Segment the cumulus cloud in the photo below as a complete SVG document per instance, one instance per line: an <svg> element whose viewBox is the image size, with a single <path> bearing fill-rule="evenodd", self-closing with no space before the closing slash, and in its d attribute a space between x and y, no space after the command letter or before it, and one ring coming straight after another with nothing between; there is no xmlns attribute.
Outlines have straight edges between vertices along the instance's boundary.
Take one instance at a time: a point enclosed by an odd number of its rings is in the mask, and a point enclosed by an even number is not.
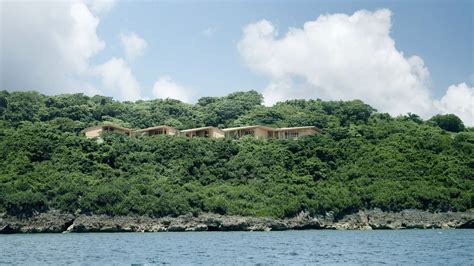
<svg viewBox="0 0 474 266"><path fill-rule="evenodd" d="M110 11L116 1L88 0L78 1L30 2L1 2L1 41L0 62L0 84L2 89L17 90L38 90L43 93L50 94L81 92L89 95L100 94L105 94L113 96L120 100L136 100L140 98L140 87L127 63L122 58L113 58L100 65L92 65L90 61L97 54L106 47L105 42L98 37L97 28L100 22L100 15ZM124 35L124 39L129 45L132 57L140 54L143 45L140 38L133 34ZM101 78L103 86L95 86L91 80L97 77Z"/></svg>
<svg viewBox="0 0 474 266"><path fill-rule="evenodd" d="M157 80L154 84L152 94L157 98L165 99L168 98L177 99L189 103L194 99L195 93L193 89L180 85L175 82L168 76L163 76Z"/></svg>
<svg viewBox="0 0 474 266"><path fill-rule="evenodd" d="M5 89L36 89L46 93L71 92L80 91L79 86L83 84L81 77L87 74L89 67L89 60L105 47L105 43L98 36L96 32L100 19L91 12L86 4L80 1L64 2L38 2L8 1L1 3L1 16L0 31L2 35L0 39L0 85Z"/></svg>
<svg viewBox="0 0 474 266"><path fill-rule="evenodd" d="M435 106L440 113L445 114L450 113L455 114L460 117L467 126L474 126L474 87L469 87L466 83L462 83L457 85L453 85L449 87L446 93L441 99L434 102Z"/></svg>
<svg viewBox="0 0 474 266"><path fill-rule="evenodd" d="M266 20L247 25L243 31L243 36L238 45L238 49L248 66L253 70L268 76L271 82L263 92L267 104L290 98L318 98L340 100L361 99L380 110L395 115L414 112L424 117L428 117L433 114L434 109L429 89L430 75L421 58L417 56L408 57L396 49L394 40L390 37L391 13L387 8L373 12L364 10L358 11L351 15L341 14L323 15L312 21L306 22L302 28L290 28L281 38L272 23Z"/></svg>
<svg viewBox="0 0 474 266"><path fill-rule="evenodd" d="M125 33L127 34L122 33L120 34L120 38L122 43L123 49L124 47L126 57L131 60L135 59L135 58L143 55L145 49L148 45L146 41L140 37L135 33L131 32L133 33Z"/></svg>
<svg viewBox="0 0 474 266"><path fill-rule="evenodd" d="M93 73L102 77L102 81L103 87L104 92L110 95L114 95L120 100L128 100L132 101L140 99L140 86L138 82L135 78L131 70L126 61L121 58L113 58L103 64L95 67L94 66Z"/></svg>

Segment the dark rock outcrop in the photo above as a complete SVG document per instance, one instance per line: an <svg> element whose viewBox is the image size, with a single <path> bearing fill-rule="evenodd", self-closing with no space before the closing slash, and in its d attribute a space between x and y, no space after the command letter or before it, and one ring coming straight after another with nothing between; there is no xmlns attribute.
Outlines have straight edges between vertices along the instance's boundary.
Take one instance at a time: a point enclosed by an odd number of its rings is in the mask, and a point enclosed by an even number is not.
<svg viewBox="0 0 474 266"><path fill-rule="evenodd" d="M0 217L0 233L53 233L62 232L66 230L73 223L75 219L74 215L70 214L65 214L58 211L51 211L47 213L43 213L27 218L18 218L4 215Z"/></svg>
<svg viewBox="0 0 474 266"><path fill-rule="evenodd" d="M214 214L202 214L197 217L186 215L175 217L154 218L143 216L117 216L113 217L104 215L80 215L64 214L57 211L52 211L34 216L28 219L21 219L4 215L0 217L0 233L26 233L55 232L159 232L168 231L172 232L193 231L266 231L289 230L319 229L356 230L389 229L434 228L474 228L474 212L457 212L435 213L417 210L407 210L399 212L384 212L375 208L348 215L336 221L332 215L313 217L306 213L302 213L294 218L284 219L276 219L265 217L226 216Z"/></svg>

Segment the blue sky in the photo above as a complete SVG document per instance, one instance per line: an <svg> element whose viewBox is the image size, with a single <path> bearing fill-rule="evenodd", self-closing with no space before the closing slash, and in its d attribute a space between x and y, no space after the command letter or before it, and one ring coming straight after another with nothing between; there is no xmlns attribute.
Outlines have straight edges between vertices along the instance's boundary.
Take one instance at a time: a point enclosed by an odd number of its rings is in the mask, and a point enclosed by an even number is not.
<svg viewBox="0 0 474 266"><path fill-rule="evenodd" d="M46 94L81 92L91 95L102 94L121 100L149 99L170 97L193 103L201 96L221 96L236 91L253 89L262 92L268 105L291 98L321 98L325 100L340 100L361 99L382 111L395 115L413 112L426 118L437 113L456 113L468 124L474 124L474 6L472 1L178 1L125 1L73 0L75 1L0 2L1 22L0 87L9 90L37 90Z"/></svg>
<svg viewBox="0 0 474 266"><path fill-rule="evenodd" d="M265 79L249 70L238 53L236 46L242 35L242 28L247 24L264 19L272 21L282 33L289 27L300 27L307 21L314 20L321 14L343 13L351 14L361 9L376 10L382 8L389 8L393 14L392 36L398 49L408 55L418 55L423 59L431 74L433 92L435 97L441 97L448 86L463 82L472 82L474 71L473 32L474 28L473 15L474 11L472 1L457 1L456 5L449 1L349 1L349 4L344 1L264 1L256 4L252 1L198 2L190 3L182 1L177 3L161 2L147 2L137 3L130 1L117 4L112 11L103 18L97 32L111 46L96 58L98 62L112 56L122 55L118 37L119 32L134 31L148 42L149 46L144 55L133 64L135 75L146 87L152 87L155 80L160 76L166 74L183 83L198 89L200 95L224 95L235 90L246 89L259 89L266 85ZM207 29L212 29L211 37L202 33Z"/></svg>

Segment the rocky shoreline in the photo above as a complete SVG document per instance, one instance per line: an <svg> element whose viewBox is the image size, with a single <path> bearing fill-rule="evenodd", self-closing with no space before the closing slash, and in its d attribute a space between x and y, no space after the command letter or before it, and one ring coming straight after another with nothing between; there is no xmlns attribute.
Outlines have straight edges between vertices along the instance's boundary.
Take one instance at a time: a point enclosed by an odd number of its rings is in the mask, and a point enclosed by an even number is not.
<svg viewBox="0 0 474 266"><path fill-rule="evenodd" d="M265 217L224 216L215 214L202 214L196 217L189 215L174 217L152 218L144 216L117 216L113 217L104 215L80 215L66 214L56 211L38 214L27 219L23 219L5 215L0 215L0 234L19 233L55 233L78 232L172 232L195 231L270 231L316 229L351 230L396 229L417 229L440 228L444 229L467 228L474 228L474 212L454 212L434 213L417 210L406 210L399 212L384 212L377 209L367 210L345 216L341 219L336 219L331 215L312 217L305 213L302 213L296 217L287 219L277 219Z"/></svg>

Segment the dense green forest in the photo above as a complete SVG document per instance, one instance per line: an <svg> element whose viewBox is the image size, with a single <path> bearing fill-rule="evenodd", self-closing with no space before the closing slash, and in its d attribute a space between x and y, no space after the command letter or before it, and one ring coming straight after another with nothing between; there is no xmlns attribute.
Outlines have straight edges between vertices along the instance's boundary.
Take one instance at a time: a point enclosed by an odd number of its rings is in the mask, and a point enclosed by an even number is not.
<svg viewBox="0 0 474 266"><path fill-rule="evenodd" d="M194 105L170 99L129 102L120 102L104 96L89 97L81 94L47 96L34 92L0 92L0 213L23 216L54 209L75 213L88 213L117 215L138 214L156 217L170 215L207 212L232 215L290 217L304 211L314 214L334 213L339 216L362 209L378 208L391 211L413 208L435 211L464 211L474 208L474 129L464 127L461 120L454 115L438 115L427 121L414 114L396 117L381 113L360 101L291 100L268 107L262 105L262 96L254 91L234 93L224 97L203 97ZM321 128L321 134L301 138L297 140L258 140L248 137L238 140L193 138L162 136L130 138L118 133L104 133L102 142L84 137L80 130L104 122L111 122L134 129L166 124L180 129L211 125L221 127L259 124L273 127L304 126L312 125Z"/></svg>

